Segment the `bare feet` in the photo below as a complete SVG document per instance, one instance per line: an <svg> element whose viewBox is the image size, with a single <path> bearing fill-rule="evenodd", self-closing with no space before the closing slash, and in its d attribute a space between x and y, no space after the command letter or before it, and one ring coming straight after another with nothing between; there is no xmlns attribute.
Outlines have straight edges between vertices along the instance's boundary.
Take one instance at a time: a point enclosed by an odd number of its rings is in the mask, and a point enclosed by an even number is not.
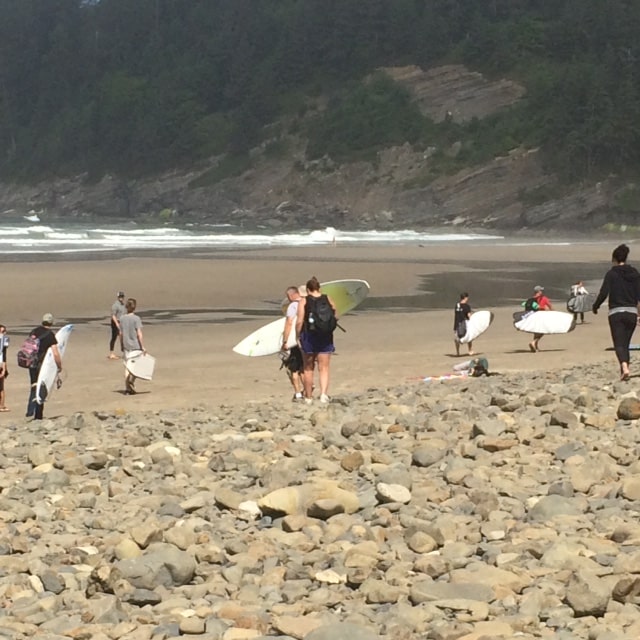
<svg viewBox="0 0 640 640"><path fill-rule="evenodd" d="M532 342L530 343L529 344L529 348L532 353L536 353L537 349L534 343Z"/></svg>

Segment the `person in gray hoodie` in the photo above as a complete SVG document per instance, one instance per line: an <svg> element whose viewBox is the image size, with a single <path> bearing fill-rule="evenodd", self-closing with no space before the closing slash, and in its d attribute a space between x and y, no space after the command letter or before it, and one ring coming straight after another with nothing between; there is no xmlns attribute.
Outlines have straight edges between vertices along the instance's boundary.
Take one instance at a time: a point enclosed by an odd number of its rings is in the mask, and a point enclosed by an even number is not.
<svg viewBox="0 0 640 640"><path fill-rule="evenodd" d="M593 314L597 314L599 308L607 298L609 308L608 319L614 348L620 367L621 380L628 380L630 375L629 363L630 359L629 345L633 334L638 322L638 315L640 311L640 273L633 267L626 264L629 252L629 246L622 244L615 248L612 254L613 266L605 275L600 291L592 307Z"/></svg>

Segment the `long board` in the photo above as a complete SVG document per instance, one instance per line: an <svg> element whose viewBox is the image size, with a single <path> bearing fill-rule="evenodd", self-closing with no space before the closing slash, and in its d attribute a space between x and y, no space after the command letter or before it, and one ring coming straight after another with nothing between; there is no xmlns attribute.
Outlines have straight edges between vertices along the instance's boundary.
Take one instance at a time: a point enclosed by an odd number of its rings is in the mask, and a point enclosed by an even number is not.
<svg viewBox="0 0 640 640"><path fill-rule="evenodd" d="M493 321L494 315L491 311L485 310L480 310L471 314L470 318L467 321L467 331L464 337L459 341L462 343L468 343L474 340L487 330Z"/></svg>
<svg viewBox="0 0 640 640"><path fill-rule="evenodd" d="M233 351L241 355L253 357L271 355L279 352L282 345L282 337L286 321L284 317L273 321L261 327L242 340L233 347ZM336 307L337 315L341 317L355 308L365 300L370 290L369 284L363 280L338 280L321 284L321 292L330 296Z"/></svg>
<svg viewBox="0 0 640 640"><path fill-rule="evenodd" d="M46 353L42 364L36 384L35 400L38 404L42 404L49 398L57 386L59 375L52 350L49 348ZM67 324L58 330L55 334L59 351L62 358L66 350L67 344L74 327L74 324Z"/></svg>
<svg viewBox="0 0 640 640"><path fill-rule="evenodd" d="M155 367L155 358L149 354L142 351L133 351L128 353L128 357L123 361L124 365L128 372L138 378L146 380L152 380Z"/></svg>
<svg viewBox="0 0 640 640"><path fill-rule="evenodd" d="M536 311L523 314L522 318L514 322L514 325L517 330L528 333L551 334L562 334L570 332L575 328L576 320L574 314L558 311Z"/></svg>

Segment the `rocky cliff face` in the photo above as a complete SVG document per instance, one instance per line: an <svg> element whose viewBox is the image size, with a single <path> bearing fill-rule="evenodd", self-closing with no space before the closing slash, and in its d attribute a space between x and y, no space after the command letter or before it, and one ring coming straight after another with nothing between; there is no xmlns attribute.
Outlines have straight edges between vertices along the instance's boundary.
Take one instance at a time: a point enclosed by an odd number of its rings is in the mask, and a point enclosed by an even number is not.
<svg viewBox="0 0 640 640"><path fill-rule="evenodd" d="M332 226L343 228L420 228L446 225L514 230L524 228L538 230L561 228L587 230L611 221L626 222L612 214L613 188L609 183L577 189L554 199L543 195L557 192L554 176L545 173L537 150L515 150L482 166L466 169L454 175L429 179L430 153L414 151L409 144L380 151L377 162L336 166L328 159L307 163L304 154L304 141L293 137L287 140L291 152L284 158L275 160L256 149L252 168L239 177L227 179L209 187L193 187L194 180L215 165L216 160L187 172L175 172L144 180L125 180L106 175L99 183L90 183L82 176L32 186L0 184L0 218L42 211L41 217L73 219L138 218L156 221L201 221L289 228ZM480 74L452 65L424 71L414 66L384 70L413 91L423 111L436 120L481 118L520 99L525 89L510 81L489 82Z"/></svg>

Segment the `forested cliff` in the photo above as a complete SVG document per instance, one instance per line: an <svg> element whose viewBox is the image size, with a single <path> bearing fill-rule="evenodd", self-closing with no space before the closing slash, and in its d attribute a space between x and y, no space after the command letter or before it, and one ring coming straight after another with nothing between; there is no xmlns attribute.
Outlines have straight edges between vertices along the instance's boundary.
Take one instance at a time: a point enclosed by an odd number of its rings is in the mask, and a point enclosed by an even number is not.
<svg viewBox="0 0 640 640"><path fill-rule="evenodd" d="M512 227L571 226L581 220L595 226L614 220L629 222L640 208L640 193L634 182L640 168L640 3L617 0L232 0L0 0L0 209L34 207L59 215L156 215L237 220L261 218L276 224L302 224L312 215L334 224L480 224Z"/></svg>

